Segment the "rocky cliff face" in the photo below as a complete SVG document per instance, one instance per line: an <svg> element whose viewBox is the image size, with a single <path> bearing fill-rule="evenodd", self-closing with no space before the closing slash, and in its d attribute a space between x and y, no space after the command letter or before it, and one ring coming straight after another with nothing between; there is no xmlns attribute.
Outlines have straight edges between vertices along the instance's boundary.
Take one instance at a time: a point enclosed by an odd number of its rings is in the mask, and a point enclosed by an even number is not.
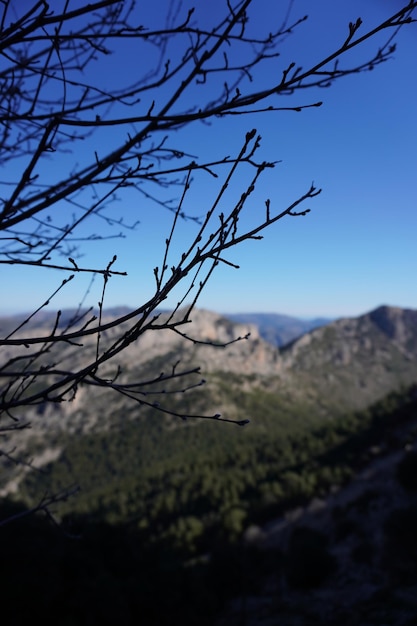
<svg viewBox="0 0 417 626"><path fill-rule="evenodd" d="M337 320L323 327L316 329L296 340L283 350L286 356L287 363L294 361L298 358L310 358L310 362L322 360L335 363L339 361L347 365L357 354L363 354L371 352L382 352L394 347L404 355L408 355L411 359L415 358L417 351L417 311L392 307L384 306L357 318L349 318ZM313 345L317 350L312 350Z"/></svg>
<svg viewBox="0 0 417 626"><path fill-rule="evenodd" d="M397 345L405 351L409 351L413 354L417 348L417 311L409 309L402 309L398 307L382 306L368 314L369 320L383 333Z"/></svg>
<svg viewBox="0 0 417 626"><path fill-rule="evenodd" d="M417 378L417 311L384 306L357 318L340 319L326 326L314 330L284 348L281 353L283 370L292 374L305 389L313 389L322 398L333 397L334 402L353 408L363 408L390 391L415 382Z"/></svg>

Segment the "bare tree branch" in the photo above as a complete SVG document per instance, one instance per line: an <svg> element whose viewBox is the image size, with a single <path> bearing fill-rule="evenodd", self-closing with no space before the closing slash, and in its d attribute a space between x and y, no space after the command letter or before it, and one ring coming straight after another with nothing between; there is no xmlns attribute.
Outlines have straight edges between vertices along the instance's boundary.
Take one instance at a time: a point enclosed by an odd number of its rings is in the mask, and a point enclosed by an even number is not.
<svg viewBox="0 0 417 626"><path fill-rule="evenodd" d="M257 204L253 194L264 172L277 164L260 158L261 140L255 129L248 131L236 156L218 154L214 159L188 153L181 146L181 129L231 116L277 115L282 111L299 112L322 105L316 98L307 103L295 100L313 87L327 87L346 76L371 70L392 58L399 29L416 21L417 2L409 2L376 27L364 32L361 18L348 24L337 48L320 61L302 69L295 61L282 67L279 48L308 19L304 16L290 23L288 10L277 30L260 35L252 30L251 15L256 13L256 0L228 0L215 25L201 24L192 5L184 11L171 4L157 29L147 25L140 6L121 0L104 0L73 9L69 0L61 10L40 0L18 6L10 0L3 0L0 10L0 173L0 264L5 272L10 265L42 271L61 270L63 278L50 297L0 339L0 432L21 430L39 406L73 401L81 386L104 388L165 415L229 421L218 414L187 415L176 412L162 399L204 385L198 366L179 369L177 362L170 371L131 382L116 359L146 333L167 331L191 342L227 346L201 340L185 331L201 294L220 264L239 267L227 254L246 241L262 239L263 231L282 219L305 216L321 190L313 184L285 207L274 207L268 199L257 209L257 223L243 227L247 206ZM154 291L146 301L138 302L134 310L111 319L106 316L106 298L113 275L123 276L112 253L103 268L82 263L82 249L98 240L122 237L139 227L142 205L164 207L171 222L164 233L165 249L154 271ZM45 332L33 332L33 324L61 290L84 273L103 283L97 311L79 306L70 320L63 324L60 311ZM132 76L108 88L94 73L128 45L129 58L141 58ZM190 192L197 176L207 176L217 185L214 197L197 217L190 208ZM387 41L363 61L341 67L351 52L382 33L387 33ZM192 220L196 232L177 258L174 240L182 220ZM138 214L127 215L115 210L116 200L124 200L126 192L139 194ZM267 62L276 67L266 88L259 89L255 77ZM234 200L230 200L231 183L243 169L247 183ZM179 292L178 303L168 315L160 314L169 295ZM54 500L46 499L37 510L47 510ZM179 198L166 196L174 189ZM160 390L167 381L174 386Z"/></svg>

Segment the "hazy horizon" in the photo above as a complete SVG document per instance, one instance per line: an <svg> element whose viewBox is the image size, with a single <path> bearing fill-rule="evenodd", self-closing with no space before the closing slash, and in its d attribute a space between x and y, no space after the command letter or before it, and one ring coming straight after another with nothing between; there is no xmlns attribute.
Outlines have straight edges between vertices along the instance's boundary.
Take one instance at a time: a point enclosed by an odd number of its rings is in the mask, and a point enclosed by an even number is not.
<svg viewBox="0 0 417 626"><path fill-rule="evenodd" d="M233 310L221 310L215 307L197 306L195 308L201 310L205 310L213 312L223 316L234 315L273 315L305 320L325 319L331 321L342 318L359 317L384 306L395 308L417 310L416 307L401 306L396 304L381 303L371 308L352 313L340 314L334 314L327 312L314 312L310 314L301 314L288 312L280 310L264 310L256 308L248 310L235 309ZM5 308L0 306L0 317L12 317L17 316L32 315L33 311L31 308L14 310ZM40 314L45 313L56 314L57 310L66 311L78 310L78 306L70 306L61 308L61 309L49 306L41 309ZM134 310L135 307L124 304L113 304L103 308L103 313L117 309L121 309ZM159 311L173 310L169 307L160 307ZM81 309L85 310L91 307L82 306ZM93 307L96 311L99 307Z"/></svg>

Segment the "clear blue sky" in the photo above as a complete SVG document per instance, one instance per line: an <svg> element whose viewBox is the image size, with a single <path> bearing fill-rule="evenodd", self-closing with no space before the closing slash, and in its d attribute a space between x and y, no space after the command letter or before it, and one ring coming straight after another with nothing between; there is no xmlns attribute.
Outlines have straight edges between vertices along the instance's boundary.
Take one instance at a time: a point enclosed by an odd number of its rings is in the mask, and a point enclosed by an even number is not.
<svg viewBox="0 0 417 626"><path fill-rule="evenodd" d="M262 138L261 159L283 161L267 173L247 207L248 214L261 210L265 199L270 198L272 207L280 210L308 189L312 181L324 191L308 205L312 210L306 217L288 218L271 227L260 242L248 242L227 257L241 268L220 267L201 297L199 306L221 312L274 312L306 317L321 316L333 317L358 315L383 304L417 308L417 73L417 23L401 30L394 59L370 72L341 79L327 90L301 92L287 103L302 104L323 100L323 107L298 113L286 112L217 120L210 126L200 124L178 135L186 149L199 156L218 157L237 153L247 130L256 127ZM127 197L117 210L127 218L140 219L141 224L124 239L91 244L86 252L85 263L105 265L115 252L118 256L117 269L128 271L129 277L111 279L105 304L137 306L153 293L153 267L161 263L165 240L171 224L171 215L161 208L149 207L142 201L137 214L138 197ZM327 0L294 0L291 15L295 18L308 13L310 17L280 48L281 57L270 63L256 79L261 85L269 82L271 73L279 76L290 60L306 67L334 50L347 35L347 23L361 16L364 30L400 8L402 1L358 0L341 1ZM64 277L52 272L25 271L3 266L1 310L5 311L30 310L41 304ZM281 19L286 2L259 0L259 10L252 20L258 30L272 30ZM195 214L204 215L217 191L216 182L209 176L200 178L190 194ZM88 282L83 278L70 284L54 302L54 307L72 306L81 300ZM165 1L138 4L142 22L153 20L166 5ZM175 243L178 254L193 234L194 224L181 224ZM200 6L208 22L227 3L217 0ZM354 54L352 59L365 59L389 36L385 35ZM97 278L85 304L97 304L102 284ZM235 180L231 193L240 195L245 183L245 175ZM122 65L126 72L132 72L138 60L130 59ZM120 70L104 69L103 80L117 76ZM176 303L177 296L167 306Z"/></svg>

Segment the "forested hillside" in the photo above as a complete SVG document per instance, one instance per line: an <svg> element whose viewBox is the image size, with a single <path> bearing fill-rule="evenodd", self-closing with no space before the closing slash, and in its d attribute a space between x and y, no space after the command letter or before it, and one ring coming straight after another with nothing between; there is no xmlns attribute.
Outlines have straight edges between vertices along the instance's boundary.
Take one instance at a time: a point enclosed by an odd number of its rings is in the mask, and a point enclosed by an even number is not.
<svg viewBox="0 0 417 626"><path fill-rule="evenodd" d="M133 624L138 620L143 624L213 624L234 597L253 596L250 614L256 618L256 602L268 604L273 620L284 614L294 624L310 616L312 624L332 624L335 613L339 624L354 624L338 608L337 595L327 590L327 614L333 616L328 622L322 616L322 602L312 605L311 590L318 588L321 594L336 572L346 572L347 565L356 569L364 562L374 578L371 607L376 616L384 605L386 612L410 615L408 599L399 604L392 594L406 590L416 582L413 534L415 507L390 499L381 517L381 527L362 533L363 516L376 496L365 488L346 509L334 507L332 532L350 538L351 562L326 543L330 530L293 531L286 541L263 548L263 541L268 535L268 522L286 518L286 511L307 507L314 497L324 503L331 493L345 485L372 460L397 453L397 491L415 488L415 457L400 451L415 441L417 430L416 388L393 395L365 412L348 415L315 430L299 424L282 429L260 430L248 437L248 430L236 430L233 437L218 423L163 430L152 418L139 423L127 422L121 429L66 439L64 453L41 479L31 472L20 486L20 500L34 504L50 493L77 482L83 487L76 496L52 508L59 526L32 516L13 521L2 529L2 554L7 570L3 607L22 624L34 614L43 616L44 624L56 624L56 615L66 615L65 624ZM350 600L366 612L370 599L363 591L362 577L350 584ZM2 519L21 513L21 505L4 502ZM386 605L377 594L389 583L391 592ZM241 612L233 610L225 623L240 624ZM26 603L18 602L21 588L25 588ZM391 559L399 548L405 555ZM380 583L376 582L382 566L384 575ZM273 581L273 598L267 590Z"/></svg>

